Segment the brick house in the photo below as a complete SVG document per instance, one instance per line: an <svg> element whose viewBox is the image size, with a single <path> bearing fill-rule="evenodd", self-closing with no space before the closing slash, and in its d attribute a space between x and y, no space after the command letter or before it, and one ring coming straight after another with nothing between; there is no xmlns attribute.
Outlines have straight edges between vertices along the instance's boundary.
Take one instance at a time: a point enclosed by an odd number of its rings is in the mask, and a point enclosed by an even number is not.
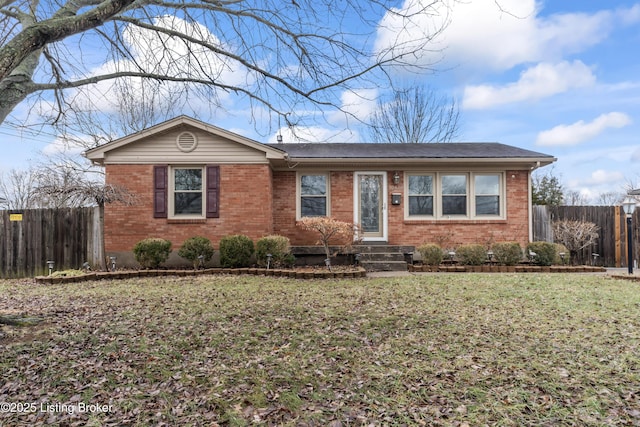
<svg viewBox="0 0 640 427"><path fill-rule="evenodd" d="M363 243L414 246L427 242L445 242L452 247L462 244L516 241L525 246L531 238L531 171L556 161L552 156L497 143L362 144L341 143L264 144L185 116L181 116L150 128L87 151L86 157L105 168L107 183L123 186L138 195L138 203L132 207L116 203L105 206L104 219L105 251L119 258L119 265L133 262L131 251L136 242L147 237L162 237L173 241L174 254L184 240L193 236L206 236L216 247L220 238L232 234L245 234L255 240L269 234L285 235L296 246L315 245L316 236L300 229L295 223L303 216L324 215L361 225Z"/></svg>

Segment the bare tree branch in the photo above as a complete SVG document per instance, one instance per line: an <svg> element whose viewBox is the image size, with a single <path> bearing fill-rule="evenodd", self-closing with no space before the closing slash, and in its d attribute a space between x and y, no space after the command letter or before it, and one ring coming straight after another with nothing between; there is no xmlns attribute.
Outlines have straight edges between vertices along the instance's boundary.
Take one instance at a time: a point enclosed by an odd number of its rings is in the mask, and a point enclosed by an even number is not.
<svg viewBox="0 0 640 427"><path fill-rule="evenodd" d="M373 142L415 143L436 142L450 142L458 136L459 130L459 109L455 99L437 94L433 89L417 86L409 88L396 90L389 101L379 100L377 108L372 115L370 126L370 136Z"/></svg>
<svg viewBox="0 0 640 427"><path fill-rule="evenodd" d="M0 64L0 124L17 105L31 95L41 95L54 91L54 111L50 121L60 120L70 103L66 98L78 88L127 77L181 84L185 93L193 89L204 99L217 100L218 93L234 93L289 119L304 103L340 108L334 89L356 89L367 86L373 87L375 78L386 77L390 67L420 67L416 59L425 53L432 38L442 31L443 26L413 37L397 38L395 44L376 46L374 42L384 16L393 17L404 24L393 31L407 31L414 28L417 17L437 14L440 6L449 4L447 0L413 1L403 10L392 0L299 0L291 2L276 0L194 1L130 0L76 0L58 4L50 0L24 0L20 2L0 0Z"/></svg>

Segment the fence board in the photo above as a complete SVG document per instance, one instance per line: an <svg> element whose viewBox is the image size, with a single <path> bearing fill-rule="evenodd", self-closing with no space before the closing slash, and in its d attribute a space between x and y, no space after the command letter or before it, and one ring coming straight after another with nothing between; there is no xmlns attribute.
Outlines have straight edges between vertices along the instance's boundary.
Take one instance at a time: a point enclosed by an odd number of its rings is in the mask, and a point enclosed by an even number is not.
<svg viewBox="0 0 640 427"><path fill-rule="evenodd" d="M570 220L585 221L595 223L599 228L599 238L595 244L580 251L574 262L580 264L593 264L593 253L600 255L596 260L597 264L611 267L616 266L626 266L627 251L626 246L626 223L625 216L621 209L613 206L534 206L533 213L533 240L548 241L553 241L552 231L552 222L562 220ZM633 217L634 241L634 259L637 259L638 249L640 242L640 238L638 234L639 222L639 212L636 212Z"/></svg>
<svg viewBox="0 0 640 427"><path fill-rule="evenodd" d="M102 261L102 237L100 231L100 213L98 207L87 208L37 209L20 211L23 221L10 221L10 215L17 211L0 211L0 277L4 278L33 276L47 273L47 260L55 261L55 270L80 268L85 261L95 266L100 266Z"/></svg>

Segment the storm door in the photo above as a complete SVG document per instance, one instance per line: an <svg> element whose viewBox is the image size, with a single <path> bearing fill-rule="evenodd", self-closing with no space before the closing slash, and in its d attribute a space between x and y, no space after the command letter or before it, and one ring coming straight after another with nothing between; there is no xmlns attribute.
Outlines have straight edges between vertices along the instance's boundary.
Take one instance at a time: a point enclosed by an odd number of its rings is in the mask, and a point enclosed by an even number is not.
<svg viewBox="0 0 640 427"><path fill-rule="evenodd" d="M354 218L355 222L359 224L360 228L360 236L365 241L387 241L387 206L386 201L387 197L386 178L386 172L357 172L355 175L355 189L356 196L354 209L355 213Z"/></svg>

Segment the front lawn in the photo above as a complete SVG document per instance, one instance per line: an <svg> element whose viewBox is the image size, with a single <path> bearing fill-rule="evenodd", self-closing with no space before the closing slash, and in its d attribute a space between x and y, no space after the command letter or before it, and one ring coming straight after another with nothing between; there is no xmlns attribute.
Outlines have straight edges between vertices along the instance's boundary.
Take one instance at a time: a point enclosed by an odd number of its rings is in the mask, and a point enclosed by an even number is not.
<svg viewBox="0 0 640 427"><path fill-rule="evenodd" d="M22 314L45 319L38 326L3 326L0 341L0 425L191 426L240 425L441 425L566 426L640 425L640 284L592 275L522 274L432 274L398 278L302 281L274 277L230 276L160 277L59 285L38 285L23 281L0 281L0 314Z"/></svg>

